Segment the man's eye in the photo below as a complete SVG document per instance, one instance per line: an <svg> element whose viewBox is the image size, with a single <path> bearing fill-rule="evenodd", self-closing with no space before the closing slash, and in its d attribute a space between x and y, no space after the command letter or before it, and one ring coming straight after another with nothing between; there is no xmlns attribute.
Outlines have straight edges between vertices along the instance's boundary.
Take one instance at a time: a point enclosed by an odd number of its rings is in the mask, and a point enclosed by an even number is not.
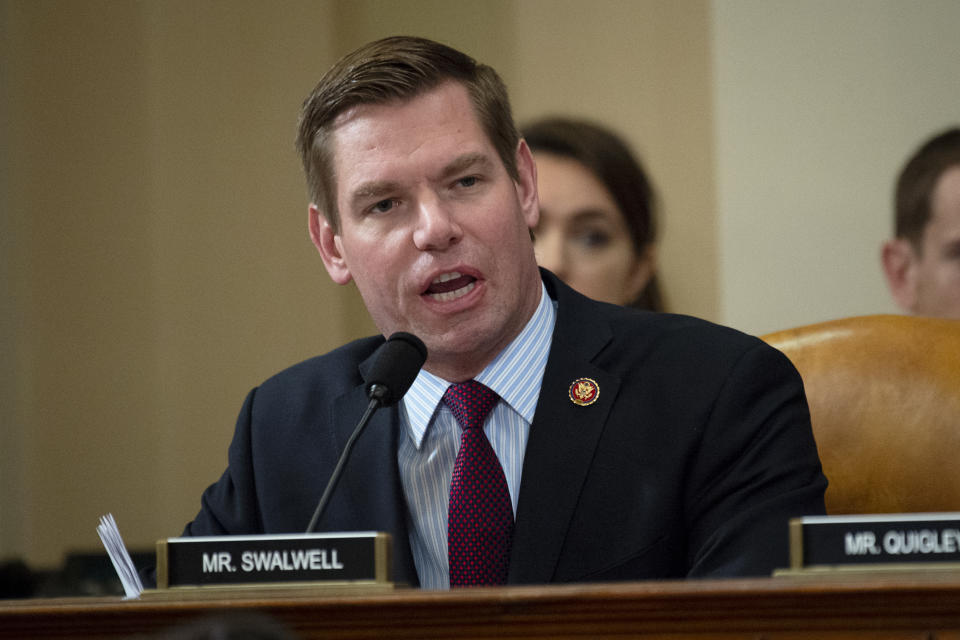
<svg viewBox="0 0 960 640"><path fill-rule="evenodd" d="M458 185L464 187L471 187L475 185L478 180L476 176L468 176L458 179Z"/></svg>
<svg viewBox="0 0 960 640"><path fill-rule="evenodd" d="M392 199L385 199L378 202L371 207L371 211L379 213L384 213L390 211L395 205L395 201Z"/></svg>

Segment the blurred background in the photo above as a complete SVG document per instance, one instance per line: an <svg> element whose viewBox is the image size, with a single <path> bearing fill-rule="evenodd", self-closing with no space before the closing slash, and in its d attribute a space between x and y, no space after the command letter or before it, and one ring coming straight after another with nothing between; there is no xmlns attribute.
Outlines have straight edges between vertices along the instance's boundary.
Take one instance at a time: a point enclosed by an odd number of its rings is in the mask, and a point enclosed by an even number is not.
<svg viewBox="0 0 960 640"><path fill-rule="evenodd" d="M509 86L518 122L555 113L593 117L623 133L643 159L661 199L660 277L669 310L705 317L756 334L844 316L894 311L879 269L879 245L890 232L892 182L904 159L928 134L957 122L960 3L950 0L367 0L0 0L0 556L50 570L99 547L97 518L112 511L130 548L149 551L158 538L176 536L198 510L200 493L222 473L236 415L246 391L280 369L374 330L354 289L331 284L307 235L306 193L293 143L299 105L334 59L368 40L391 34L423 35L446 42L497 68Z"/></svg>

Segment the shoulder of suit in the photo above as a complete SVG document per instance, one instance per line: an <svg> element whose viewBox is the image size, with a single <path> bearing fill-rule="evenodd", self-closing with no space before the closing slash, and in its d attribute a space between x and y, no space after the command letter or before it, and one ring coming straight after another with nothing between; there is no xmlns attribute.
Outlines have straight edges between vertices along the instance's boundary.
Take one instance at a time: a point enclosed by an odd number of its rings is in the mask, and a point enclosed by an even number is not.
<svg viewBox="0 0 960 640"><path fill-rule="evenodd" d="M384 338L378 335L355 340L339 347L325 354L313 357L293 365L271 376L260 385L261 391L281 388L291 391L301 388L308 391L324 389L328 394L339 393L362 383L358 368L359 364L367 358L384 342Z"/></svg>
<svg viewBox="0 0 960 640"><path fill-rule="evenodd" d="M610 323L614 338L612 347L623 348L631 345L647 349L689 353L693 354L698 352L705 356L710 353L724 353L732 355L757 347L763 348L764 343L757 338L733 328L695 317L679 314L625 309L621 311L610 311Z"/></svg>

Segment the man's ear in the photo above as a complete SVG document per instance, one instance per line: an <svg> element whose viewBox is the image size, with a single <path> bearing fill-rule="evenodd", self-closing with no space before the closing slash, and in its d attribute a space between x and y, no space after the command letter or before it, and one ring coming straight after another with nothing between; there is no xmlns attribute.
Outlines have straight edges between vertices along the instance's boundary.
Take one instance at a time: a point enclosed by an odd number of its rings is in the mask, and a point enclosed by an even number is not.
<svg viewBox="0 0 960 640"><path fill-rule="evenodd" d="M311 239L320 254L326 269L332 280L338 284L344 285L350 282L352 277L343 252L340 236L334 230L325 217L315 204L311 203L308 210L308 226Z"/></svg>
<svg viewBox="0 0 960 640"><path fill-rule="evenodd" d="M904 238L895 238L887 241L883 244L881 257L884 273L893 298L896 304L905 311L911 312L915 309L917 302L917 284L916 269L918 258L911 242Z"/></svg>
<svg viewBox="0 0 960 640"><path fill-rule="evenodd" d="M523 214L529 228L535 228L539 220L539 206L537 186L537 175L536 166L529 148L525 140L520 139L516 153L516 166L518 175L516 185L518 196Z"/></svg>

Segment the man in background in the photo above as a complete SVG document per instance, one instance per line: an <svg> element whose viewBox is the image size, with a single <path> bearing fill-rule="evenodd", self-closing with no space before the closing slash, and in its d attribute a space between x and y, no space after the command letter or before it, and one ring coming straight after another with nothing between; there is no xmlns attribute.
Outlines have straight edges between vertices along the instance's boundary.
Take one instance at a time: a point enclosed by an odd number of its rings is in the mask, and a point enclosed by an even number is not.
<svg viewBox="0 0 960 640"><path fill-rule="evenodd" d="M915 315L960 319L960 128L952 128L934 136L919 147L903 168L896 185L894 238L884 243L882 250L882 266L894 300L904 310Z"/></svg>

